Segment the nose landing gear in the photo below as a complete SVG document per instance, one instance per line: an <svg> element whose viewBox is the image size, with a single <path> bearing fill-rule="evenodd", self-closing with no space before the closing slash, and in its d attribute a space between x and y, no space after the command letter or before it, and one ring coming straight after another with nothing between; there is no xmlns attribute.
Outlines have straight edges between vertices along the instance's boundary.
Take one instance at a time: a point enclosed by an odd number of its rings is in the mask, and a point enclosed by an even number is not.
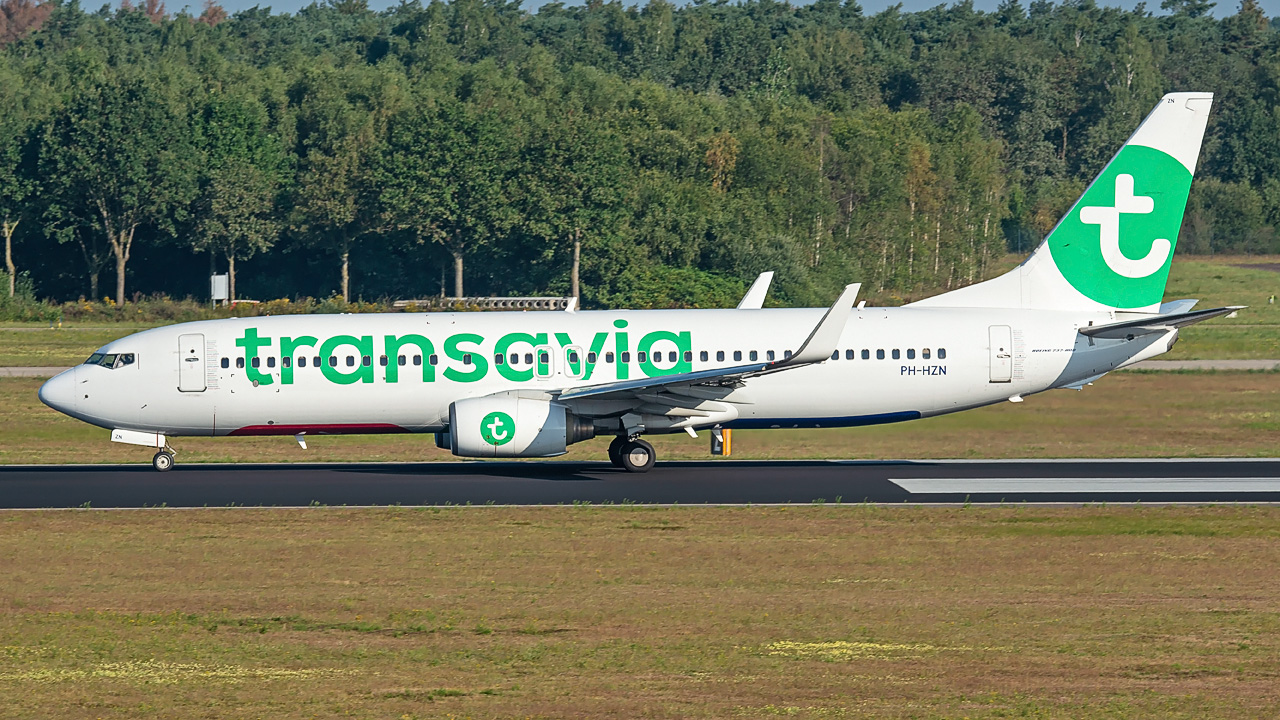
<svg viewBox="0 0 1280 720"><path fill-rule="evenodd" d="M170 449L166 447L157 452L153 458L153 466L157 471L164 472L173 468L175 462L174 457L174 452Z"/></svg>
<svg viewBox="0 0 1280 720"><path fill-rule="evenodd" d="M625 436L618 436L609 444L608 455L612 465L633 473L641 473L646 472L652 468L656 461L656 452L651 444L637 437L633 439Z"/></svg>

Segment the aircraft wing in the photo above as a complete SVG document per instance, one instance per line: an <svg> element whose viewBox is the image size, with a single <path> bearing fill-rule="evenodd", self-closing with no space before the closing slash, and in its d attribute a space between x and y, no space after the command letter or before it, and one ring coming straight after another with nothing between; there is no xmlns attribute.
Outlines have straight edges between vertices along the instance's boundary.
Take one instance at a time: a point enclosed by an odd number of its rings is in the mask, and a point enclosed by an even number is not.
<svg viewBox="0 0 1280 720"><path fill-rule="evenodd" d="M1140 319L1104 325L1079 328L1079 333L1089 337L1103 339L1128 339L1150 334L1160 334L1234 312L1247 306L1229 306L1213 309L1155 315Z"/></svg>
<svg viewBox="0 0 1280 720"><path fill-rule="evenodd" d="M741 387L744 382L753 377L818 363L828 359L836 350L840 336L851 312L861 285L853 284L848 286L825 314L798 350L788 357L772 362L756 363L677 374L569 388L559 392L557 400L564 401L587 399L641 399L663 392L679 394L680 389Z"/></svg>

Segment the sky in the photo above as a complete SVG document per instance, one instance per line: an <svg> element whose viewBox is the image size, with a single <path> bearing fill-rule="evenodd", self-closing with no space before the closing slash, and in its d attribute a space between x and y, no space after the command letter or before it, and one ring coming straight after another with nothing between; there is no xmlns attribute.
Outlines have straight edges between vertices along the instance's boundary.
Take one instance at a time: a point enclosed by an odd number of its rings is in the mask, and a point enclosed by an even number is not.
<svg viewBox="0 0 1280 720"><path fill-rule="evenodd" d="M295 12L314 0L221 0L220 4L231 14L255 6L270 7L274 13ZM904 11L917 11L931 8L941 4L953 4L948 0L900 0ZM877 13L897 3L893 0L859 0L866 15ZM166 0L169 12L179 12L184 4L188 6L188 12L199 15L202 1ZM1212 15L1219 17L1234 14L1240 0L1218 0ZM1098 0L1098 5L1133 9L1140 0ZM1280 0L1261 0L1260 5L1270 18L1280 12ZM995 10L1001 0L973 0L974 9L989 12ZM370 7L375 10L382 10L397 4L399 0L369 0ZM1150 0L1145 4L1152 12L1160 14L1159 7L1161 0ZM525 6L532 9L542 5L541 0L525 0ZM90 8L97 4L91 0L81 2L83 7ZM567 0L566 5L581 4L576 0ZM1024 0L1024 6L1029 4L1029 0ZM629 5L634 0L626 0Z"/></svg>

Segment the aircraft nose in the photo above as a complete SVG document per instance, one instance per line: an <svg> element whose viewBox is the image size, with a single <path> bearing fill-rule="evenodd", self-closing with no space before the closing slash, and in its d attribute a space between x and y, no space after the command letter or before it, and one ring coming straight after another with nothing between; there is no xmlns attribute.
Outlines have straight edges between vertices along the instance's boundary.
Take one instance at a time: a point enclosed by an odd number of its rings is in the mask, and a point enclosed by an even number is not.
<svg viewBox="0 0 1280 720"><path fill-rule="evenodd" d="M69 413L74 410L77 390L76 383L76 375L78 368L71 368L55 376L42 385L38 392L39 399L45 404L54 409L64 413Z"/></svg>

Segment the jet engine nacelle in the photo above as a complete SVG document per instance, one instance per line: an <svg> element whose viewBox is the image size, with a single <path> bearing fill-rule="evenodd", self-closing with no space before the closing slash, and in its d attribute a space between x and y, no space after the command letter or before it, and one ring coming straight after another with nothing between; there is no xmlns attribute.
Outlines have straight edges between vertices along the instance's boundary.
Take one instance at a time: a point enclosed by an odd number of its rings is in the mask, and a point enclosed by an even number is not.
<svg viewBox="0 0 1280 720"><path fill-rule="evenodd" d="M549 457L565 454L567 445L594 437L595 429L593 423L568 411L565 406L545 400L505 396L487 396L456 401L450 405L449 448L454 455L466 457Z"/></svg>

